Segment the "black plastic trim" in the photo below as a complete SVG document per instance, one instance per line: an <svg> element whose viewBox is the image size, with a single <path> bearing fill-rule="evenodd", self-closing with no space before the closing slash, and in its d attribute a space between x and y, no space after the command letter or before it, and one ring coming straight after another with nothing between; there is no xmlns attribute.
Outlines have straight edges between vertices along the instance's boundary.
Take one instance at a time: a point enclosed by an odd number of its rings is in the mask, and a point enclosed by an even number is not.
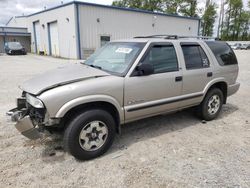
<svg viewBox="0 0 250 188"><path fill-rule="evenodd" d="M150 104L145 106L139 107L135 107L131 109L128 109L127 112L131 112L144 109L154 107L168 104L181 101L190 99L200 97L204 95L202 94L196 94L196 95L184 97L180 99L174 99L169 101L161 102L157 102L153 104Z"/></svg>

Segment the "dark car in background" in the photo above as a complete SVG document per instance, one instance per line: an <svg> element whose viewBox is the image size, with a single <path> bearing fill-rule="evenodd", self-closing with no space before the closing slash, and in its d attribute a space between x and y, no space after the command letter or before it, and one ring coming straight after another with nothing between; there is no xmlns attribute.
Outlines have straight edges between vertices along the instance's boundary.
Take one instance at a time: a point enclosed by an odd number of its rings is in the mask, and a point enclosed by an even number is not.
<svg viewBox="0 0 250 188"><path fill-rule="evenodd" d="M20 43L21 42L8 42L6 43L5 44L5 50L6 54L11 55L26 55L26 53L27 53L25 49Z"/></svg>

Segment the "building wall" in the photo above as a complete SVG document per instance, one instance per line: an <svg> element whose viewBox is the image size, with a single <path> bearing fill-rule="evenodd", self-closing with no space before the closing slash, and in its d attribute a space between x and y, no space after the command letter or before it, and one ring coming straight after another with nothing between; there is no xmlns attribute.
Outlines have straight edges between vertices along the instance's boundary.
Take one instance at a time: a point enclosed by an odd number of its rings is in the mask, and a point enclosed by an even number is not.
<svg viewBox="0 0 250 188"><path fill-rule="evenodd" d="M12 17L11 19L7 24L8 27L23 27L27 28L28 25L27 20L25 16L20 16L16 17Z"/></svg>
<svg viewBox="0 0 250 188"><path fill-rule="evenodd" d="M41 47L40 51L44 51L47 55L49 52L49 46L48 27L48 23L54 22L57 21L58 25L59 48L59 55L60 57L69 58L73 58L73 59L77 58L77 49L76 40L77 42L76 34L76 30L75 13L74 15L75 10L75 6L76 5L73 4L66 6L52 10L32 15L28 16L27 19L28 25L27 23L28 31L31 32L31 48L32 52L35 52L35 39L34 35L33 22L39 21L40 23L40 33Z"/></svg>
<svg viewBox="0 0 250 188"><path fill-rule="evenodd" d="M93 6L89 5L79 5L80 38L81 40L81 54L86 57L90 51L100 47L100 36L104 35L110 36L112 40L127 38L131 38L137 36L141 36L159 34L186 35L194 36L198 35L199 20L190 19L160 15L130 11L121 10L102 7Z"/></svg>
<svg viewBox="0 0 250 188"><path fill-rule="evenodd" d="M141 12L121 9L87 3L74 3L72 2L61 6L43 11L24 17L17 17L10 20L7 26L24 27L26 26L31 34L31 51L36 53L35 42L35 37L33 23L39 21L40 25L38 29L40 34L40 47L39 51L43 51L47 54L49 54L49 40L48 23L57 21L58 27L59 49L59 56L66 58L79 58L80 53L82 58L86 58L98 48L101 46L101 36L109 36L111 40L130 38L137 36L141 36L157 34L191 35L198 35L199 21L198 19L189 19L181 17L168 16L164 15Z"/></svg>

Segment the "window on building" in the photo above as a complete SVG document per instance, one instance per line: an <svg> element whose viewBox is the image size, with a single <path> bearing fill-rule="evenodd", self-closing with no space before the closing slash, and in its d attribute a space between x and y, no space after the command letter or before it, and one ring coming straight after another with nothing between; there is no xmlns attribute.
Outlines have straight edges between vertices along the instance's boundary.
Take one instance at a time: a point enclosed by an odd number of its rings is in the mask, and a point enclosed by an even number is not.
<svg viewBox="0 0 250 188"><path fill-rule="evenodd" d="M149 63L153 65L154 69L154 73L162 73L166 72L177 71L178 69L178 62L175 50L173 45L153 45L143 60L142 63Z"/></svg>
<svg viewBox="0 0 250 188"><path fill-rule="evenodd" d="M219 41L208 41L206 42L209 47L214 54L219 64L223 66L226 65L231 65L236 64L238 63L236 57L234 53L227 43Z"/></svg>
<svg viewBox="0 0 250 188"><path fill-rule="evenodd" d="M201 46L194 44L188 45L190 44L182 44L182 48L184 56L186 67L187 70L194 69L205 68L209 67L209 61L205 53L201 47Z"/></svg>
<svg viewBox="0 0 250 188"><path fill-rule="evenodd" d="M109 42L110 42L110 36L102 36L100 37L101 43L101 48L103 46Z"/></svg>

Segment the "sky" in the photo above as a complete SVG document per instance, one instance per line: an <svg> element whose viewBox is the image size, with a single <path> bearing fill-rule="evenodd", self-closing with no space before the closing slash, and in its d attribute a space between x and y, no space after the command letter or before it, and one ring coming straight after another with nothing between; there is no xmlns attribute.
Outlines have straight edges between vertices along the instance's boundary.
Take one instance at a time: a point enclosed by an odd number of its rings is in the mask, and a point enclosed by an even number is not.
<svg viewBox="0 0 250 188"><path fill-rule="evenodd" d="M0 25L5 25L10 18L14 16L28 15L44 9L44 7L48 8L56 6L61 4L62 2L65 3L72 1L73 0L0 0ZM102 4L111 5L113 0L78 0L81 1ZM205 0L201 0L198 2L202 2L198 6L201 8L205 5ZM247 0L243 0L245 7L247 4ZM222 0L213 0L214 2L218 3Z"/></svg>
<svg viewBox="0 0 250 188"><path fill-rule="evenodd" d="M0 0L0 25L5 25L10 18L14 16L27 15L44 9L44 7L48 8L56 6L61 4L62 2L65 3L72 1L73 0ZM113 0L83 0L81 1L94 3L101 4L111 5ZM80 1L82 0L77 0Z"/></svg>

